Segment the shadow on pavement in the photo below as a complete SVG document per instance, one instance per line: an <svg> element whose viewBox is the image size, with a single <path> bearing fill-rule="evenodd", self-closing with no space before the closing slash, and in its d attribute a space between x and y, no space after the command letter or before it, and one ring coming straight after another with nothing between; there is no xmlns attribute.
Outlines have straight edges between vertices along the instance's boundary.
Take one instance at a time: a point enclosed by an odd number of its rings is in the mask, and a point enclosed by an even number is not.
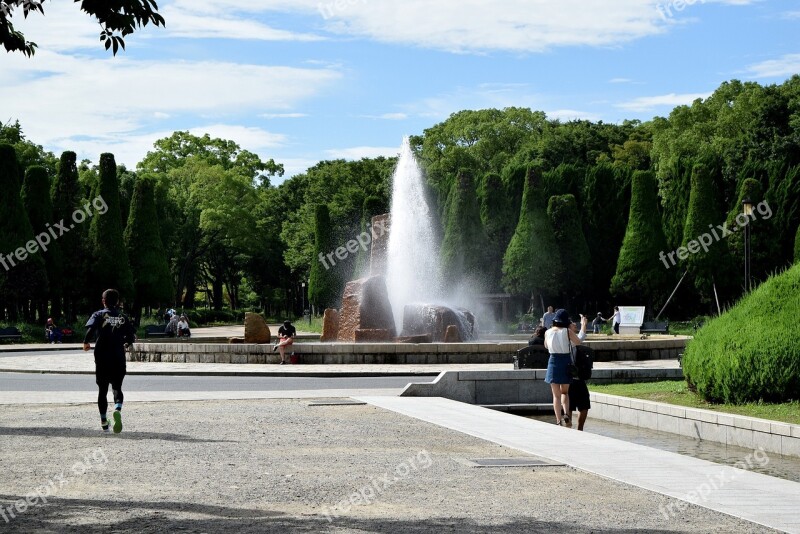
<svg viewBox="0 0 800 534"><path fill-rule="evenodd" d="M330 522L323 514L295 516L278 511L230 507L183 502L111 501L51 498L47 503L32 507L1 525L4 532L34 532L129 533L202 532L241 534L271 532L357 532L419 534L451 532L461 534L496 533L541 533L564 532L587 533L591 532L664 534L676 531L662 529L601 527L556 521L549 521L517 517L498 524L457 517L403 520L399 519L332 517ZM8 515L9 505L25 496L0 495L0 505ZM122 514L137 516L115 521ZM198 519L197 515L210 517Z"/></svg>
<svg viewBox="0 0 800 534"><path fill-rule="evenodd" d="M169 433L124 431L120 434L103 434L100 430L98 424L98 430L81 428L55 427L10 427L0 426L0 436L50 437L55 438L99 438L137 440L159 440L176 442L199 443L232 443L232 440L221 440L199 439L179 434Z"/></svg>

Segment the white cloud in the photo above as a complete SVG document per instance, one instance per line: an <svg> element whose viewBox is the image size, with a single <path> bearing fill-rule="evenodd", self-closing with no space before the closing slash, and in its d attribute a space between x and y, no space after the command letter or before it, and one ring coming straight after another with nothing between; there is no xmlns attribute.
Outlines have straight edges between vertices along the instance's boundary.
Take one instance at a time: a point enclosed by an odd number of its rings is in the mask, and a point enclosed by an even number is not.
<svg viewBox="0 0 800 534"><path fill-rule="evenodd" d="M408 118L408 114L404 113L385 113L380 115L363 115L364 118L380 120L393 120L395 121L400 120L404 120Z"/></svg>
<svg viewBox="0 0 800 534"><path fill-rule="evenodd" d="M748 67L747 71L752 77L757 79L770 78L781 78L788 77L800 73L800 54L788 54L776 59L768 60Z"/></svg>
<svg viewBox="0 0 800 534"><path fill-rule="evenodd" d="M376 158L381 156L388 157L396 157L400 151L400 147L380 147L361 146L341 149L330 149L325 151L326 156L333 159L359 160L363 158Z"/></svg>
<svg viewBox="0 0 800 534"><path fill-rule="evenodd" d="M168 22L164 31L167 36L190 38L219 38L243 40L284 41L314 41L325 40L323 36L305 33L297 33L273 28L257 21L220 14L208 15L199 15L184 9L174 6L167 6L159 10Z"/></svg>
<svg viewBox="0 0 800 534"><path fill-rule="evenodd" d="M612 78L614 79L610 79L608 83L615 84L620 84L633 83L633 80L628 78Z"/></svg>
<svg viewBox="0 0 800 534"><path fill-rule="evenodd" d="M709 91L708 93L698 93L680 94L672 93L664 95L643 97L640 97L628 102L617 104L614 107L635 112L646 112L661 107L674 107L680 105L686 105L690 104L699 98L704 99L711 95Z"/></svg>
<svg viewBox="0 0 800 534"><path fill-rule="evenodd" d="M786 12L782 14L782 18L790 20L800 19L800 11L792 11L790 12Z"/></svg>
<svg viewBox="0 0 800 534"><path fill-rule="evenodd" d="M266 119L296 118L301 118L308 117L308 114L304 113L290 112L292 113L264 113L259 115L259 117Z"/></svg>
<svg viewBox="0 0 800 534"><path fill-rule="evenodd" d="M341 78L341 73L331 69L311 69L216 62L154 61L132 61L122 57L110 59L92 59L39 51L34 62L21 55L8 55L0 72L0 100L13 115L5 118L19 119L27 136L51 150L83 150L91 154L113 150L131 155L119 159L130 166L145 154L139 148L156 140L150 132L167 128L191 130L200 121L220 125L270 112L290 113L296 105L323 92ZM282 142L282 137L246 128L226 130L235 141L262 147L274 146Z"/></svg>

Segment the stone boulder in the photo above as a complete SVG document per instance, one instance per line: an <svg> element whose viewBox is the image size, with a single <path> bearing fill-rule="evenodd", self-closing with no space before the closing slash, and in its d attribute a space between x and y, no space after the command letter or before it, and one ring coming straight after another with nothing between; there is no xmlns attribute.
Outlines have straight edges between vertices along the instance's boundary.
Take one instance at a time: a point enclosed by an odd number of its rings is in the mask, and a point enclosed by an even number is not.
<svg viewBox="0 0 800 534"><path fill-rule="evenodd" d="M320 339L321 342L336 341L338 336L339 328L339 310L329 308L324 311L322 333Z"/></svg>
<svg viewBox="0 0 800 534"><path fill-rule="evenodd" d="M468 310L441 305L425 304L409 304L404 307L403 328L402 337L422 335L430 335L434 342L446 342L448 327L452 325L457 329L457 338L451 333L451 338L460 341L469 341L475 339L475 319L473 314Z"/></svg>
<svg viewBox="0 0 800 534"><path fill-rule="evenodd" d="M355 329L355 342L386 342L393 341L394 337L394 333L386 329Z"/></svg>
<svg viewBox="0 0 800 534"><path fill-rule="evenodd" d="M245 315L245 329L244 342L248 344L267 344L271 342L271 332L266 322L260 314L247 312Z"/></svg>
<svg viewBox="0 0 800 534"><path fill-rule="evenodd" d="M366 278L348 282L345 288L341 309L339 313L339 328L337 340L345 342L356 342L356 330L386 330L388 334L388 339L393 339L396 334L393 315L388 296L385 280L383 276L371 276Z"/></svg>
<svg viewBox="0 0 800 534"><path fill-rule="evenodd" d="M458 327L455 325L448 325L446 329L444 340L445 343L456 343L464 341L462 340L460 335Z"/></svg>

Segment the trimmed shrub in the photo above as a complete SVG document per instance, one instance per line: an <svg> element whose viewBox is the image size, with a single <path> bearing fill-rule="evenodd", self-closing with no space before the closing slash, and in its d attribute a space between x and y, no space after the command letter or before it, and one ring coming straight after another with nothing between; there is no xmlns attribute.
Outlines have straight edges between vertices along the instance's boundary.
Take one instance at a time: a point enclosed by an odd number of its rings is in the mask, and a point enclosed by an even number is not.
<svg viewBox="0 0 800 534"><path fill-rule="evenodd" d="M465 276L476 284L482 285L481 274L486 264L486 256L487 238L481 222L480 211L471 172L467 170L461 170L452 185L445 208L445 229L441 252L443 270L451 280L462 280Z"/></svg>
<svg viewBox="0 0 800 534"><path fill-rule="evenodd" d="M688 345L682 363L687 383L709 401L739 404L753 401L784 402L800 399L800 329L797 324L800 317L800 265L796 265L787 271L770 278L723 315L708 322Z"/></svg>
<svg viewBox="0 0 800 534"><path fill-rule="evenodd" d="M311 265L309 281L308 296L310 303L320 310L330 307L335 307L338 303L339 291L338 271L336 265L329 265L324 259L326 255L334 251L336 247L333 235L329 209L326 204L320 204L315 207L315 239L314 254Z"/></svg>
<svg viewBox="0 0 800 534"><path fill-rule="evenodd" d="M575 197L571 194L552 196L549 200L547 212L552 224L560 255L561 262L558 268L558 274L565 294L570 296L585 295L591 284L591 259L589 249L580 224L580 217Z"/></svg>
<svg viewBox="0 0 800 534"><path fill-rule="evenodd" d="M800 227L799 225L796 233L794 251L794 262L796 263L800 263Z"/></svg>

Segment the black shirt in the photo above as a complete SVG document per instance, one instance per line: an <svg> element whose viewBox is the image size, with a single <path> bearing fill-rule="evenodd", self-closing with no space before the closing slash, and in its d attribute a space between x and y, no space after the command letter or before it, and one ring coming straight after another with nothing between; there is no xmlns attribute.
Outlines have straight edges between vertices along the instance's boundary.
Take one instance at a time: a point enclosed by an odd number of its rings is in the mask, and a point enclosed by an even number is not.
<svg viewBox="0 0 800 534"><path fill-rule="evenodd" d="M86 324L87 331L83 343L89 343L95 339L94 356L97 370L124 370L126 366L125 353L125 345L135 342L135 329L129 318L123 314L116 308L111 307L94 312Z"/></svg>
<svg viewBox="0 0 800 534"><path fill-rule="evenodd" d="M281 337L282 336L294 337L296 334L296 329L293 325L289 325L287 328L284 324L279 328L278 333Z"/></svg>

